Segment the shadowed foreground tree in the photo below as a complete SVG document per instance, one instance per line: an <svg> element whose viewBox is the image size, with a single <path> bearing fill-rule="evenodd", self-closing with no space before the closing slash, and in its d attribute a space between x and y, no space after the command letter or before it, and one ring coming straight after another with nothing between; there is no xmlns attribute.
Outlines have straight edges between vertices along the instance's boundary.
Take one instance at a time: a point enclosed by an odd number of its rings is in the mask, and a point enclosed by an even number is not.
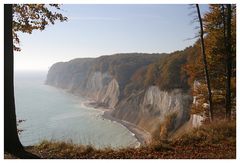
<svg viewBox="0 0 240 163"><path fill-rule="evenodd" d="M236 5L232 4L209 4L209 11L205 13L202 17L204 31L205 37L204 35L205 52L207 63L208 70L211 84L212 98L212 102L214 105L213 113L214 115L214 119L223 119L225 115L226 119L235 118L236 100ZM188 63L186 66L189 77L189 83L195 83L192 88L192 92L195 99L194 105L192 105L192 112L200 115L204 115L208 117L207 111L208 108L203 104L208 103L208 92L205 78L204 65L202 61L201 48L201 40L199 39L195 44L198 50L197 54L188 59Z"/></svg>
<svg viewBox="0 0 240 163"><path fill-rule="evenodd" d="M227 13L226 30L226 45L225 43L227 55L226 68L226 79L227 77L226 84L226 118L231 119L231 106L232 108L231 99L231 86L232 68L232 49L232 30L231 28L232 24L232 8L231 4L227 4Z"/></svg>
<svg viewBox="0 0 240 163"><path fill-rule="evenodd" d="M14 65L13 61L14 59L14 55L13 50L20 51L20 48L16 46L19 42L19 39L16 32L23 32L31 34L33 30L44 30L46 25L50 24L48 23L54 24L54 21L58 20L63 21L67 20L67 18L56 12L52 12L48 7L52 7L58 10L60 9L59 5L54 4L50 5L36 4L15 4L13 5L9 4L5 4L4 7L4 151L12 154L20 158L40 158L25 151L23 146L20 141L18 135L17 130L15 106L14 93Z"/></svg>
<svg viewBox="0 0 240 163"><path fill-rule="evenodd" d="M196 4L197 12L200 25L200 31L201 47L203 60L205 75L206 85L207 83L208 94L209 110L209 118L211 122L213 120L212 99L212 95L210 81L209 75L207 62L205 50L204 39L203 34L204 36L203 25L200 11L199 6L200 5Z"/></svg>
<svg viewBox="0 0 240 163"><path fill-rule="evenodd" d="M235 103L235 86L234 82L236 78L235 72L236 58L236 38L235 40L236 34L236 6L233 4L210 4L209 7L210 11L204 15L203 20L205 31L207 35L204 39L206 44L206 52L209 68L210 66L210 74L213 94L214 104L218 107L215 109L219 109L219 106L226 109L226 118L229 119L231 118L231 108L235 106L230 103Z"/></svg>

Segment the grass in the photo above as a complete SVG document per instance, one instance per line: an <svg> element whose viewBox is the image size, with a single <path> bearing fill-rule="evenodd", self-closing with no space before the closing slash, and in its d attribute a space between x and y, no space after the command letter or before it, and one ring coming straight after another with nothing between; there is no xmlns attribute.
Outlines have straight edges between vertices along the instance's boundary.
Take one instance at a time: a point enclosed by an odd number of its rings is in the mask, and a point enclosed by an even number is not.
<svg viewBox="0 0 240 163"><path fill-rule="evenodd" d="M44 141L38 145L25 148L30 152L34 153L42 158L51 159L118 159L178 159L187 158L185 159L194 158L206 158L211 159L213 158L218 159L222 158L227 159L236 159L236 123L234 122L219 121L212 124L204 125L189 132L174 140L156 140L149 145L138 148L132 148L110 149L112 148L97 149L92 146L75 145L71 143L58 142L48 141ZM13 158L11 155L5 154L5 158Z"/></svg>
<svg viewBox="0 0 240 163"><path fill-rule="evenodd" d="M236 122L234 121L226 122L228 121L224 121L218 120L220 121L216 121L210 124L206 124L198 128L196 128L189 132L176 139L175 142L182 144L197 144L201 145L214 144L218 144L224 142L225 142L236 145Z"/></svg>

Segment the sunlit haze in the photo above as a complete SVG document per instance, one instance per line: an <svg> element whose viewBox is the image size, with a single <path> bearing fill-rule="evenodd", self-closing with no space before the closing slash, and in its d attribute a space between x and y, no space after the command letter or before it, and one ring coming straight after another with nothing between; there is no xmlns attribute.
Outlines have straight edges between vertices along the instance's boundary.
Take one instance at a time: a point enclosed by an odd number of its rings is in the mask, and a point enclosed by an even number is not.
<svg viewBox="0 0 240 163"><path fill-rule="evenodd" d="M82 58L89 57L94 58L103 55L110 55L116 53L139 52L154 53L171 52L182 49L193 44L195 40L188 40L196 35L197 30L195 29L196 25L191 23L194 16L189 14L194 10L188 5L95 5L62 5L62 14L68 17L68 21L63 23L58 23L49 26L43 31L34 31L31 35L19 33L22 52L15 52L15 70L48 70L53 63L61 61L67 61L76 58ZM208 5L201 5L202 12L206 12Z"/></svg>

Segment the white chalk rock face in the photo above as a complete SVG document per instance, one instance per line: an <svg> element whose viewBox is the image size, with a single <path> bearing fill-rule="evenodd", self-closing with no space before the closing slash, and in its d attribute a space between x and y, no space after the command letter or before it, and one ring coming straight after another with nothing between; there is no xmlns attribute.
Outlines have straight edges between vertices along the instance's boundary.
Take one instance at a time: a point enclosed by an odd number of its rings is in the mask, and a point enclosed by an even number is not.
<svg viewBox="0 0 240 163"><path fill-rule="evenodd" d="M202 125L202 121L204 120L204 117L200 115L194 114L192 114L190 120L190 122L194 128L198 127Z"/></svg>
<svg viewBox="0 0 240 163"><path fill-rule="evenodd" d="M107 73L95 72L89 77L87 82L86 89L89 91L97 91L103 88L104 84L106 83L103 83L108 81L106 80L109 80L111 78Z"/></svg>
<svg viewBox="0 0 240 163"><path fill-rule="evenodd" d="M110 83L108 85L106 89L106 93L103 89L103 92L105 92L103 96L98 99L98 101L101 101L103 103L109 104L107 105L111 108L114 108L116 105L118 101L118 98L120 94L119 87L119 85L116 79L112 79Z"/></svg>
<svg viewBox="0 0 240 163"><path fill-rule="evenodd" d="M105 73L98 72L94 72L88 79L86 86L86 91L88 96L92 98L98 102L106 105L111 108L114 108L116 105L118 101L119 93L120 95L119 85L116 79L112 78L109 74Z"/></svg>
<svg viewBox="0 0 240 163"><path fill-rule="evenodd" d="M162 91L156 86L150 86L147 90L144 96L143 105L143 112L149 112L154 113L159 117L160 121L163 121L166 116L171 114L173 113L177 113L177 117L179 120L180 123L181 119L185 119L186 118L182 116L185 116L188 109L187 108L189 103L186 101L189 101L190 96L186 94L182 93L182 91L177 89L170 91L171 92Z"/></svg>

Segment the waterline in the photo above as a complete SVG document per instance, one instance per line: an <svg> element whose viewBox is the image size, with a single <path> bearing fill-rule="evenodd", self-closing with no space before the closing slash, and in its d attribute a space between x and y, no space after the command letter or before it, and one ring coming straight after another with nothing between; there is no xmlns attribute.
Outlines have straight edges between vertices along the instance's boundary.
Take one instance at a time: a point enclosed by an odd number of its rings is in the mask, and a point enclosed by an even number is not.
<svg viewBox="0 0 240 163"><path fill-rule="evenodd" d="M62 90L45 85L44 86L45 74L39 74L35 73L31 74L25 73L27 74L15 74L15 93L16 103L17 119L22 119L27 120L19 125L19 128L24 130L20 135L20 139L24 146L37 144L44 140L48 140L72 142L75 144L82 144L84 145L91 144L98 148L110 147L117 148L126 147L130 145L135 146L138 144L137 139L132 135L130 131L118 123L110 121L102 117L104 113L103 111L84 105L85 99L70 94Z"/></svg>

